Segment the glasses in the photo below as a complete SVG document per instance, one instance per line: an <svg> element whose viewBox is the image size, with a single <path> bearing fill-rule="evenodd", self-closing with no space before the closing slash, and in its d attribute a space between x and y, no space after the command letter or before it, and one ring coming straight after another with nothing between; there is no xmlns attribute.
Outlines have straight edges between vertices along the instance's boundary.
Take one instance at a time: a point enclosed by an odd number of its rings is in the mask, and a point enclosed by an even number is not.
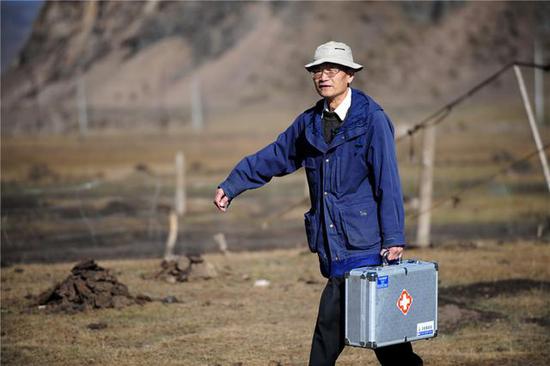
<svg viewBox="0 0 550 366"><path fill-rule="evenodd" d="M332 65L321 65L323 66L318 66L311 69L310 73L314 79L318 79L322 77L323 72L328 76L326 77L332 78L341 71L342 71L342 69L336 66Z"/></svg>

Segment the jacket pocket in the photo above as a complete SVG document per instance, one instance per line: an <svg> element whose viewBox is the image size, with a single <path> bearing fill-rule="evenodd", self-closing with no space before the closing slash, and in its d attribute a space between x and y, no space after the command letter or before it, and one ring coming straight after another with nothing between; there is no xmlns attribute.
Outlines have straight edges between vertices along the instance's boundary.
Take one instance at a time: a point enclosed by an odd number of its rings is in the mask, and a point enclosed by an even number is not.
<svg viewBox="0 0 550 366"><path fill-rule="evenodd" d="M371 203L362 203L347 207L342 207L340 211L341 215L342 226L346 239L346 247L350 249L359 249L364 250L370 248L381 240L380 236L377 209L377 204L373 202Z"/></svg>
<svg viewBox="0 0 550 366"><path fill-rule="evenodd" d="M311 211L309 211L304 214L304 221L306 234L309 248L313 253L317 252L317 243L319 226L317 224L317 220L315 214L311 213Z"/></svg>

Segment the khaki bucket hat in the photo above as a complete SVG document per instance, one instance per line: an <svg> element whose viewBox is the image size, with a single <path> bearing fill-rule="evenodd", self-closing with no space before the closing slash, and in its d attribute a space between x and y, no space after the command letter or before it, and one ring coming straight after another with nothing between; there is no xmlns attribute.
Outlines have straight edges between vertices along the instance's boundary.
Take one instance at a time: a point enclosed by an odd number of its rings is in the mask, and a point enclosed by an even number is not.
<svg viewBox="0 0 550 366"><path fill-rule="evenodd" d="M305 69L309 71L312 67L325 63L332 63L345 66L355 71L360 71L363 67L363 66L354 62L351 48L347 44L340 42L330 41L317 47L313 58L313 62L305 65Z"/></svg>

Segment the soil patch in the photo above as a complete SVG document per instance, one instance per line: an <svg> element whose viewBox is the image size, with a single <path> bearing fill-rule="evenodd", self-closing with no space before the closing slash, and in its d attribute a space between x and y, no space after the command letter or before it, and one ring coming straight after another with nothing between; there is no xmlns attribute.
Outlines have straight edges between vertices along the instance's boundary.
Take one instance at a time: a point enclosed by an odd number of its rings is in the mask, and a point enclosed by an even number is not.
<svg viewBox="0 0 550 366"><path fill-rule="evenodd" d="M119 200L111 200L102 208L98 212L100 215L104 216L120 214L131 216L135 215L138 209L135 205Z"/></svg>
<svg viewBox="0 0 550 366"><path fill-rule="evenodd" d="M523 291L529 291L535 289L546 291L550 290L550 282L525 279L509 279L491 282L480 282L467 285L455 286L447 287L439 289L439 302L438 325L441 332L448 333L452 333L459 329L463 326L475 322L480 322L489 323L506 316L503 314L489 311L485 311L473 308L474 302L479 299L487 299L501 295L507 296L516 295ZM547 326L548 320L543 318L534 318L530 321L543 326Z"/></svg>
<svg viewBox="0 0 550 366"><path fill-rule="evenodd" d="M70 274L66 279L40 294L37 300L38 306L45 306L48 311L55 312L61 312L74 313L74 312L100 308L122 308L134 304L141 304L152 300L148 297L143 295L139 295L135 297L130 294L126 285L118 281L116 277L108 270L97 265L93 259L87 259L74 266Z"/></svg>
<svg viewBox="0 0 550 366"><path fill-rule="evenodd" d="M497 313L468 308L460 305L452 304L439 305L438 314L438 327L440 332L447 334L451 334L466 325L479 322L489 323L503 317Z"/></svg>
<svg viewBox="0 0 550 366"><path fill-rule="evenodd" d="M158 272L151 275L144 276L144 279L159 279L171 283L192 281L199 279L209 279L217 277L217 272L214 266L199 255L187 255L182 257L178 257L172 260L164 260L160 263L162 269Z"/></svg>
<svg viewBox="0 0 550 366"><path fill-rule="evenodd" d="M546 316L548 317L530 317L525 319L526 322L529 323L533 323L546 328L550 328L550 317Z"/></svg>
<svg viewBox="0 0 550 366"><path fill-rule="evenodd" d="M37 197L33 195L15 194L7 194L3 193L0 201L1 205L2 215L11 214L15 212L20 212L24 210L32 210L44 206L44 201ZM2 185L2 189L5 190L4 185Z"/></svg>
<svg viewBox="0 0 550 366"><path fill-rule="evenodd" d="M509 279L491 282L480 282L467 285L456 286L441 288L439 292L440 298L443 302L452 303L470 301L475 298L491 298L500 295L510 296L515 295L520 292L525 291L537 290L546 291L550 290L550 282L533 280L531 279L520 278L518 279Z"/></svg>

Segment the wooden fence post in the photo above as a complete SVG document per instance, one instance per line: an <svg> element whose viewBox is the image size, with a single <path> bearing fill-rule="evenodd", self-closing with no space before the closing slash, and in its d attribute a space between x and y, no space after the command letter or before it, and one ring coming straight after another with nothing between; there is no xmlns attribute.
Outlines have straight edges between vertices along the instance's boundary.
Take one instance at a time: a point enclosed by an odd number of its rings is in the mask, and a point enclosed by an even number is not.
<svg viewBox="0 0 550 366"><path fill-rule="evenodd" d="M166 260L173 260L177 257L174 254L174 250L178 233L178 224L179 218L185 214L186 210L185 174L185 165L184 154L180 151L178 151L175 158L176 176L176 181L174 209L170 211L169 226L169 235L167 239L164 258Z"/></svg>
<svg viewBox="0 0 550 366"><path fill-rule="evenodd" d="M177 151L175 162L176 166L176 189L175 204L174 206L179 217L184 215L186 211L186 202L185 179L185 158L183 152Z"/></svg>
<svg viewBox="0 0 550 366"><path fill-rule="evenodd" d="M548 190L550 193L550 172L547 161L542 142L536 122L532 111L531 106L521 71L519 67L515 64L514 69L518 82L524 105L535 142L536 146L538 150L545 179L547 184Z"/></svg>
<svg viewBox="0 0 550 366"><path fill-rule="evenodd" d="M225 236L225 234L220 232L220 233L215 234L213 237L215 241L218 245L219 249L224 255L228 255L229 253L227 242Z"/></svg>
<svg viewBox="0 0 550 366"><path fill-rule="evenodd" d="M178 217L175 211L171 210L169 218L169 234L166 243L164 258L167 262L175 259L174 250L177 238L178 230Z"/></svg>
<svg viewBox="0 0 550 366"><path fill-rule="evenodd" d="M433 178L433 172L435 149L436 125L430 126L424 130L422 157L422 166L419 199L419 206L418 210L419 214L417 228L416 245L420 247L428 247L430 244L431 220L431 213L430 209L432 204Z"/></svg>

